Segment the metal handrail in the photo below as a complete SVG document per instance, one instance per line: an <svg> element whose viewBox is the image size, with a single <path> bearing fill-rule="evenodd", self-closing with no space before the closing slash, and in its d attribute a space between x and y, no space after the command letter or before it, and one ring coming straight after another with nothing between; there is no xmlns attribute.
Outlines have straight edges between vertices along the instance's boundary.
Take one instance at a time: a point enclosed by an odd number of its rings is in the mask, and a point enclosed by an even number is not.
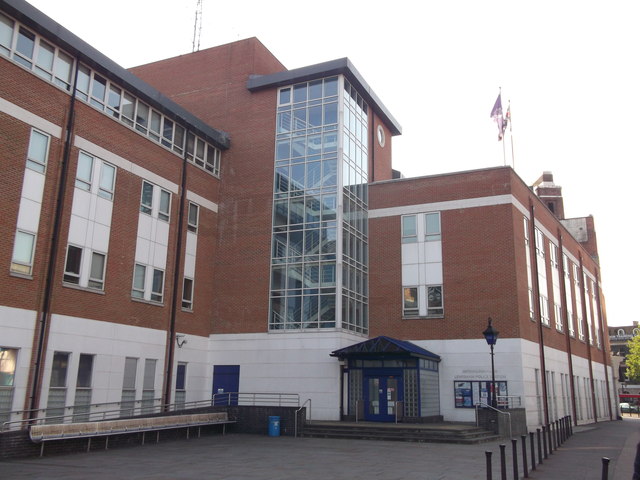
<svg viewBox="0 0 640 480"><path fill-rule="evenodd" d="M87 406L93 409L110 405L117 405L121 408L114 409L75 413L64 415L60 415L46 416L47 408L41 409L35 409L10 412L13 414L22 414L32 412L44 412L45 416L40 416L32 418L3 422L0 428L0 431L5 431L12 426L17 425L19 430L26 429L29 425L42 424L52 420L56 423L73 423L74 418L81 417L87 418L87 421L99 421L124 417L131 417L149 414L160 413L164 411L174 412L189 408L207 407L212 405L211 399L187 402L177 402L172 404L142 405L143 401L149 401L153 399L146 399L144 400L135 400L134 404L140 404L137 406L130 406L126 402L117 402L93 403ZM72 409L77 406L73 405L71 406L65 406L64 409ZM123 411L130 412L134 412L131 414L121 415ZM77 405L85 407L87 405ZM153 400L162 400L158 398Z"/></svg>
<svg viewBox="0 0 640 480"><path fill-rule="evenodd" d="M303 405L298 408L295 413L294 420L294 437L298 438L297 437L298 427L298 413L304 408L307 403L309 403L309 422L311 422L311 410L312 402L310 398L308 398L303 404ZM307 420L306 415L305 413L305 421Z"/></svg>
<svg viewBox="0 0 640 480"><path fill-rule="evenodd" d="M509 429L509 438L513 437L512 436L512 432L511 415L509 412L505 412L487 404L482 402L475 403L476 411L476 426L479 426L479 418L478 411L479 407L488 408L498 413L503 415L507 415L508 419Z"/></svg>
<svg viewBox="0 0 640 480"><path fill-rule="evenodd" d="M213 394L211 401L211 405L225 405L230 406L232 401L239 405L260 406L270 405L283 406L300 406L300 398L299 394L291 393L265 392L226 392ZM223 402L226 397L226 403Z"/></svg>

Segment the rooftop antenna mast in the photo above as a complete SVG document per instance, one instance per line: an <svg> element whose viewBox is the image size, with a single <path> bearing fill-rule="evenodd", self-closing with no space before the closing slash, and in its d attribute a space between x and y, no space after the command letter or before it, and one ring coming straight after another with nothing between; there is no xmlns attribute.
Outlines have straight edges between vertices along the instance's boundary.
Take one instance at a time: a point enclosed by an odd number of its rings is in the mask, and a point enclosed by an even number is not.
<svg viewBox="0 0 640 480"><path fill-rule="evenodd" d="M197 0L196 10L195 15L194 29L193 36L193 43L192 52L199 51L200 47L200 41L202 25L202 0Z"/></svg>

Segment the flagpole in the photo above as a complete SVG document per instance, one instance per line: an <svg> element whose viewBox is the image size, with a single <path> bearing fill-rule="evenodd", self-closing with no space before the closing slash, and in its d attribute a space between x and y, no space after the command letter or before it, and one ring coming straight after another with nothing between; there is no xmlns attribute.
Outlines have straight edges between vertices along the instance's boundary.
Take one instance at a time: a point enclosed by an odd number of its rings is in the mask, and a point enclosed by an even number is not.
<svg viewBox="0 0 640 480"><path fill-rule="evenodd" d="M514 147L512 131L512 122L510 106L510 99L508 102L508 107L507 111L508 113L508 117L510 136L511 149L512 159L512 167L515 172L515 166Z"/></svg>
<svg viewBox="0 0 640 480"><path fill-rule="evenodd" d="M506 166L506 150L504 137L504 133L502 133L502 137L503 151L503 165ZM501 97L501 87L499 87L499 97ZM503 123L504 121L504 116L503 118ZM502 111L501 114L502 116Z"/></svg>

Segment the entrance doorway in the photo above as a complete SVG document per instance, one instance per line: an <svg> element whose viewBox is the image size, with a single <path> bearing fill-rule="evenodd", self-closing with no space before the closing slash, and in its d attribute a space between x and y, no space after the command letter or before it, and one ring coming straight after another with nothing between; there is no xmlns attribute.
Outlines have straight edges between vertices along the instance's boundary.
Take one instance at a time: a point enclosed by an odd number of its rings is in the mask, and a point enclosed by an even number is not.
<svg viewBox="0 0 640 480"><path fill-rule="evenodd" d="M214 365L213 380L213 396L215 405L237 405L238 402L240 365Z"/></svg>
<svg viewBox="0 0 640 480"><path fill-rule="evenodd" d="M395 421L396 413L398 406L398 402L402 402L403 394L402 377L395 375L367 375L365 378L364 392L365 406L365 419L371 421Z"/></svg>

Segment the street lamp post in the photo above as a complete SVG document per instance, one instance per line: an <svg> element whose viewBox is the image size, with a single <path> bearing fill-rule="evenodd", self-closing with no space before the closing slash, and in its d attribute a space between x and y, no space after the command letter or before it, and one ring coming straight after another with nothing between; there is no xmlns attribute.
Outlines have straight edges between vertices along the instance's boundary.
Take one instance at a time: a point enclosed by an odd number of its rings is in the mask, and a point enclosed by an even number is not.
<svg viewBox="0 0 640 480"><path fill-rule="evenodd" d="M482 332L488 345L490 346L491 363L492 377L492 388L490 400L490 404L493 408L497 408L497 402L496 391L495 378L494 355L494 345L496 344L499 332L492 327L492 320L490 316L488 319L488 325L486 329Z"/></svg>

